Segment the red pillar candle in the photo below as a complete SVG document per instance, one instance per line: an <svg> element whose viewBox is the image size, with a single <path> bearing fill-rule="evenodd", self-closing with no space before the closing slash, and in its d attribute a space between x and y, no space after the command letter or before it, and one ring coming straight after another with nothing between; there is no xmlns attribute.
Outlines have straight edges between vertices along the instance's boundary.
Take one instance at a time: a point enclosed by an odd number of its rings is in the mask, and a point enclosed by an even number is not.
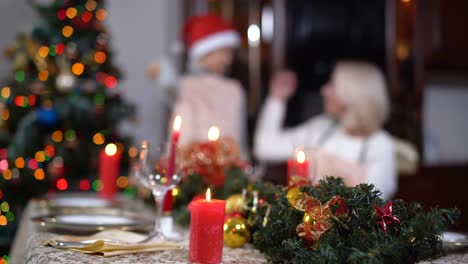
<svg viewBox="0 0 468 264"><path fill-rule="evenodd" d="M181 120L181 116L176 116L173 123L173 130L170 143L170 147L168 159L167 175L168 185L172 181L172 177L176 170L176 163L177 147L180 136ZM173 204L172 190L169 190L166 194L163 200L163 212L169 212L172 210Z"/></svg>
<svg viewBox="0 0 468 264"><path fill-rule="evenodd" d="M294 176L295 177L299 177L307 179L309 178L309 165L310 167L309 161L306 154L304 150L296 150L295 154L293 159L288 160L287 164L288 166L288 173L287 177L288 185L290 184Z"/></svg>
<svg viewBox="0 0 468 264"><path fill-rule="evenodd" d="M121 154L117 150L117 146L111 143L106 146L100 153L100 158L98 172L99 178L101 185L100 196L107 198L113 198L117 190L116 181L120 171Z"/></svg>
<svg viewBox="0 0 468 264"><path fill-rule="evenodd" d="M190 203L191 218L190 229L189 261L200 263L221 263L222 259L223 241L223 228L225 213L225 201L212 199L211 198L210 190L208 188L206 195L206 199L197 200Z"/></svg>

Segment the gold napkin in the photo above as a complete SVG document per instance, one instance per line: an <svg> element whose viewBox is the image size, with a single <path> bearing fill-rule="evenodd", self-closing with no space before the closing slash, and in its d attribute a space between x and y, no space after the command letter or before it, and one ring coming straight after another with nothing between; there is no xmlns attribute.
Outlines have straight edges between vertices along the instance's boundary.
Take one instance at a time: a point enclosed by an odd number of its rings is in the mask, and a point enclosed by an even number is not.
<svg viewBox="0 0 468 264"><path fill-rule="evenodd" d="M138 241L142 241L147 236L131 232L118 230L106 230L90 236L76 236L64 235L55 237L51 239L42 241L42 244L48 246L56 246L56 241L67 241L71 242L88 241L92 241L92 243L64 248L70 250L77 251L89 254L95 254L107 257L127 254L131 254L147 252L153 252L169 250L178 250L183 249L183 243L165 242L151 241L143 243L137 243Z"/></svg>

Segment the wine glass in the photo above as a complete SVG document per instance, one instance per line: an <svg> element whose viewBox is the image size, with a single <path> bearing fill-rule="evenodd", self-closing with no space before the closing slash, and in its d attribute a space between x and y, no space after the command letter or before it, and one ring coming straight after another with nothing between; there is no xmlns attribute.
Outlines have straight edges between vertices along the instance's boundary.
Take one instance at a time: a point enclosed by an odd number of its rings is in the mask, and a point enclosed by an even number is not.
<svg viewBox="0 0 468 264"><path fill-rule="evenodd" d="M151 190L155 200L156 210L156 214L154 226L154 229L149 236L161 240L167 240L167 237L163 234L160 221L162 213L162 203L166 193L177 185L181 179L181 170L175 163L174 166L169 166L168 162L168 158L164 156L164 147L161 146L150 150L149 143L143 140L138 159L134 168L134 174L138 180L142 183L143 186Z"/></svg>

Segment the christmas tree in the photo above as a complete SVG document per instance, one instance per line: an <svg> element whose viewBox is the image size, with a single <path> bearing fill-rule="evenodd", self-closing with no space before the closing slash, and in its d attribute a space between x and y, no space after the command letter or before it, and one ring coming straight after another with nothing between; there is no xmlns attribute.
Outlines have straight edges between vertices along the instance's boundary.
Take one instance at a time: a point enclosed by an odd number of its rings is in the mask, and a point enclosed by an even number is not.
<svg viewBox="0 0 468 264"><path fill-rule="evenodd" d="M14 222L13 207L17 211L32 197L40 196L49 191L79 191L98 190L97 169L99 151L108 143L115 143L119 151L123 151L128 139L122 139L117 130L118 122L132 113L132 107L124 102L117 87L121 76L120 72L112 63L112 55L109 45L109 35L103 23L106 19L107 13L102 0L52 0L48 1L32 1L32 6L40 13L41 20L31 33L18 36L15 42L5 51L12 63L12 78L0 85L0 202L1 206L0 225L6 226ZM127 181L123 178L119 187L124 188Z"/></svg>

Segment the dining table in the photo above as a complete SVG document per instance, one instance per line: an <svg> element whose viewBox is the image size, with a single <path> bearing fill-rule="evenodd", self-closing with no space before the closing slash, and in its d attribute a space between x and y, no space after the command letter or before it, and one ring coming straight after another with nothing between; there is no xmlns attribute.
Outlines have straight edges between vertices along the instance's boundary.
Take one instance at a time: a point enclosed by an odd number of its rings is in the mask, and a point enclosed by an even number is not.
<svg viewBox="0 0 468 264"><path fill-rule="evenodd" d="M10 264L35 263L59 264L66 263L114 263L118 264L141 263L189 263L188 258L188 229L182 228L178 229L182 234L185 239L183 248L179 250L173 250L149 253L144 253L130 254L108 257L83 253L69 250L65 250L52 247L44 246L42 242L58 235L52 230L45 228L41 224L31 220L33 218L44 213L44 200L33 199L29 202L24 211L20 221L18 231L13 242L9 256ZM240 248L230 248L225 246L223 249L222 260L223 263L268 263L267 258L250 244ZM434 260L421 262L422 263L468 263L468 251L462 252L452 252L440 258ZM142 210L143 206L135 199L128 199L125 206L134 210Z"/></svg>

